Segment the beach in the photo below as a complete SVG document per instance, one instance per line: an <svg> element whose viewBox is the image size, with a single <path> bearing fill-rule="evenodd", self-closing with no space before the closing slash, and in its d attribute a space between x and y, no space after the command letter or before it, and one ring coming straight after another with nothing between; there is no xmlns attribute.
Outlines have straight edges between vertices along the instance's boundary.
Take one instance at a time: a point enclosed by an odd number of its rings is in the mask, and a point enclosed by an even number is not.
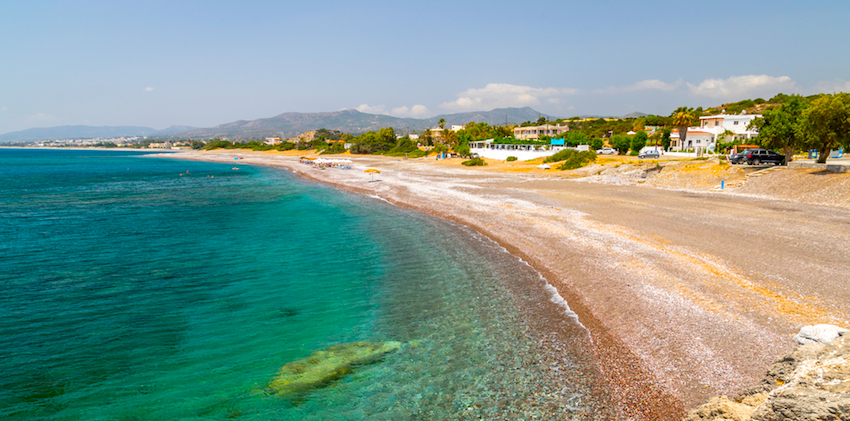
<svg viewBox="0 0 850 421"><path fill-rule="evenodd" d="M585 345L595 352L608 389L617 397L621 412L634 419L676 419L714 395L732 395L757 382L772 361L795 347L791 337L804 325L827 323L848 327L850 292L844 283L850 270L850 214L843 198L828 191L849 181L848 177L800 172L767 174L736 189L717 191L711 179L682 184L674 177L630 181L635 177L618 180L590 168L583 174L497 168L464 168L455 161L344 155L353 161L350 170L312 168L293 155L244 151L220 151L168 154L171 158L283 167L305 177L463 224L486 235L535 268L555 288L590 333ZM795 188L788 179L812 177L814 186L830 177L829 186L816 189ZM632 171L653 171L651 167L636 162ZM382 171L375 176L363 172L370 167ZM770 197L770 186L781 189Z"/></svg>

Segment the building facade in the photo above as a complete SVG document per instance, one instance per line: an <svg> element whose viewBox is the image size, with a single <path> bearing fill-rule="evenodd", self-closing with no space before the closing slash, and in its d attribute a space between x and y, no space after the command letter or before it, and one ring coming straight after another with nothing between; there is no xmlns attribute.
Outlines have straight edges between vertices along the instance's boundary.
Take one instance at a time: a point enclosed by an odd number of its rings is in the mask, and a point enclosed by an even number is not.
<svg viewBox="0 0 850 421"><path fill-rule="evenodd" d="M553 125L547 124L544 125L520 127L516 127L513 129L515 138L522 140L539 139L543 134L551 137L562 134L570 130L567 124L559 124Z"/></svg>
<svg viewBox="0 0 850 421"><path fill-rule="evenodd" d="M718 141L728 142L737 141L745 141L758 135L757 129L748 129L749 124L754 120L763 116L751 114L731 115L722 114L720 115L700 117L700 125L688 128L687 135L684 143L680 142L679 130L674 130L671 135L670 151L680 151L694 149L709 151L715 150Z"/></svg>

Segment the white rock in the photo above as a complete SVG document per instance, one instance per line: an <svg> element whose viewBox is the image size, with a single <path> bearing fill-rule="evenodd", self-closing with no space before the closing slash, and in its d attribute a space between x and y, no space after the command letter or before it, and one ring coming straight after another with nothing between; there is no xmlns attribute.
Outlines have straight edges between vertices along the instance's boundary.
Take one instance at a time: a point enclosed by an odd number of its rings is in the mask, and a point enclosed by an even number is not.
<svg viewBox="0 0 850 421"><path fill-rule="evenodd" d="M793 337L794 340L800 344L816 343L829 344L840 336L850 332L850 330L845 329L837 326L825 324L818 324L820 325L808 326L803 327L798 334Z"/></svg>

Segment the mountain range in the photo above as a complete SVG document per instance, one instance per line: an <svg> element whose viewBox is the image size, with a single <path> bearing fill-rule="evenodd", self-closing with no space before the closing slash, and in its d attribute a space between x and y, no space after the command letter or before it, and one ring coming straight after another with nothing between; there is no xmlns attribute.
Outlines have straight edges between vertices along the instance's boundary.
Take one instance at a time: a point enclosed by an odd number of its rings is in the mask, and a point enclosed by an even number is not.
<svg viewBox="0 0 850 421"><path fill-rule="evenodd" d="M440 115L426 119L406 118L363 113L353 109L334 112L306 113L289 112L272 117L248 121L242 120L209 128L202 128L179 133L174 137L198 139L221 138L259 138L269 136L278 136L284 138L292 137L305 132L322 128L350 133L360 133L377 130L387 127L392 127L398 132L420 131L437 126L440 119L445 119L447 128L454 124L462 125L472 121L496 125L506 123L519 123L531 120L535 120L544 115L528 107L523 108L506 108L496 109L486 112L474 112Z"/></svg>
<svg viewBox="0 0 850 421"><path fill-rule="evenodd" d="M397 117L364 113L352 109L333 112L305 113L289 112L272 117L253 120L241 120L208 128L195 128L187 126L173 126L159 131L149 127L125 126L65 126L29 129L0 135L0 142L6 142L57 139L76 139L105 137L138 136L177 139L201 139L220 138L233 139L260 138L273 136L288 138L306 132L322 128L356 134L392 126L398 132L405 133L413 131L420 132L428 128L436 127L440 119L445 119L446 126L463 125L469 122L483 122L493 126L506 123L517 124L527 121L535 121L540 117L552 117L536 111L529 107L522 108L499 108L494 110L440 115L423 119Z"/></svg>
<svg viewBox="0 0 850 421"><path fill-rule="evenodd" d="M174 126L161 130L157 130L149 127L131 126L96 126L72 125L41 128L33 128L20 131L11 132L0 135L0 142L7 142L54 139L78 139L101 138L128 137L138 136L149 137L169 136L194 129L194 127L186 126Z"/></svg>

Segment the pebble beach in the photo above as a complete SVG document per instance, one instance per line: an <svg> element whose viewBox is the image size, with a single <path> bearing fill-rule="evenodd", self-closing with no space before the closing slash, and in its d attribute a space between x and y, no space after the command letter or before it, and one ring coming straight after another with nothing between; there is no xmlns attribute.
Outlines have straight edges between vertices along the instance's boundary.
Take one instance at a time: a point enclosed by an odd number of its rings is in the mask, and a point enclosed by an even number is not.
<svg viewBox="0 0 850 421"><path fill-rule="evenodd" d="M168 158L228 162L239 156L239 164L283 167L301 176L463 224L492 239L537 270L565 301L588 331L587 345L597 357L604 388L616 398L619 413L630 419L679 419L689 410L717 395L734 394L757 382L772 361L795 347L791 338L803 325L822 323L848 326L850 291L843 282L850 271L850 212L840 199L831 206L794 199L793 191L777 199L766 196L754 181L736 191L675 185L667 175L664 186L636 183L608 183L597 173L584 177L541 171L512 171L508 168L465 168L451 161L344 155L352 161L351 170L313 168L292 155L222 150L171 154ZM381 171L373 176L363 172L370 167ZM764 177L762 183L777 183L776 178ZM843 177L833 183L847 183Z"/></svg>

